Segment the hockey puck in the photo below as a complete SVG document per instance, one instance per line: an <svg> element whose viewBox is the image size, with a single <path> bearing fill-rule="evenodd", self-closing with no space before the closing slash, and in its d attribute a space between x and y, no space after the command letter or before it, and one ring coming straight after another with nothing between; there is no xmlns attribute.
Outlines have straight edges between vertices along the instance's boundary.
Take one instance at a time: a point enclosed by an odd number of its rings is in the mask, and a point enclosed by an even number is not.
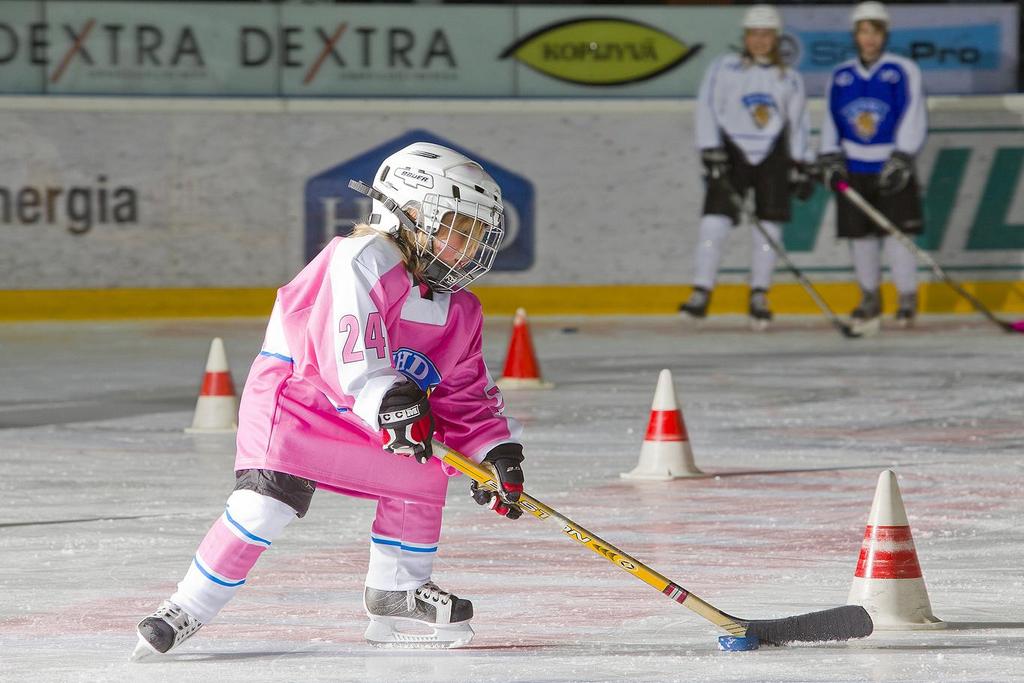
<svg viewBox="0 0 1024 683"><path fill-rule="evenodd" d="M723 651L744 651L757 650L759 647L759 639L755 636L746 637L726 636L720 636L718 640L719 644L719 649Z"/></svg>

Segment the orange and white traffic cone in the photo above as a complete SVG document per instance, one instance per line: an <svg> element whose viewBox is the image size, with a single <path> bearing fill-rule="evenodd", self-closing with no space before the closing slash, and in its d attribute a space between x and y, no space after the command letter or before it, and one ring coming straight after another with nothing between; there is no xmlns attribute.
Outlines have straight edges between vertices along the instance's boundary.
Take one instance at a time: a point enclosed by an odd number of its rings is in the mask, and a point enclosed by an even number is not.
<svg viewBox="0 0 1024 683"><path fill-rule="evenodd" d="M632 471L619 475L626 479L666 481L677 478L706 476L695 464L682 413L678 406L671 373L668 369L663 369L659 375L647 429L641 449L638 465Z"/></svg>
<svg viewBox="0 0 1024 683"><path fill-rule="evenodd" d="M541 380L540 368L535 355L531 339L525 310L519 307L515 314L512 333L502 376L496 383L502 390L524 388L552 388L554 384Z"/></svg>
<svg viewBox="0 0 1024 683"><path fill-rule="evenodd" d="M933 614L895 473L887 469L879 477L873 502L847 604L861 605L869 612L877 630L907 630L941 628L946 625Z"/></svg>
<svg viewBox="0 0 1024 683"><path fill-rule="evenodd" d="M225 433L235 431L237 427L238 405L222 339L218 337L212 340L199 396L197 400L192 426L184 431L191 433Z"/></svg>

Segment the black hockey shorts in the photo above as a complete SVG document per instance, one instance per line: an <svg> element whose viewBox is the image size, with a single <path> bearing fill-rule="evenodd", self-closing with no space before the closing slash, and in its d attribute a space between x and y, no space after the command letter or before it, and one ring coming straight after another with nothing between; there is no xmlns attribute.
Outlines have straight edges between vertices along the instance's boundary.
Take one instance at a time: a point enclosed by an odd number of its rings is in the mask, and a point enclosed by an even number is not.
<svg viewBox="0 0 1024 683"><path fill-rule="evenodd" d="M904 233L915 235L923 233L923 215L919 188L916 177L912 176L906 187L898 193L885 197L878 190L878 174L850 173L849 185L861 195ZM886 236L888 233L878 226L862 211L840 194L836 199L837 222L837 235L841 238L858 238L872 236Z"/></svg>
<svg viewBox="0 0 1024 683"><path fill-rule="evenodd" d="M312 496L316 489L316 483L300 477L271 470L261 469L245 469L236 472L236 481L234 490L250 490L282 502L294 509L298 517L304 517L310 505Z"/></svg>
<svg viewBox="0 0 1024 683"><path fill-rule="evenodd" d="M788 222L791 216L791 191L789 181L791 162L788 153L787 134L779 134L772 149L762 162L755 166L748 163L744 154L733 142L723 135L724 145L730 161L729 181L741 198L745 198L750 188L754 191L756 216L764 221ZM703 209L703 215L724 215L729 217L735 225L739 223L739 211L732 200L727 189L712 183L707 189Z"/></svg>

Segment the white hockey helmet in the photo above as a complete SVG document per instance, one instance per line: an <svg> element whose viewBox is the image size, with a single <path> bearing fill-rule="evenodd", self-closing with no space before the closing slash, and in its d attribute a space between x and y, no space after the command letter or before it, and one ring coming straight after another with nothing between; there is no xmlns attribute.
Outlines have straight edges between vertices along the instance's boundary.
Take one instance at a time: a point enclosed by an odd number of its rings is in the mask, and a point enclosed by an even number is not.
<svg viewBox="0 0 1024 683"><path fill-rule="evenodd" d="M746 12L743 19L742 24L742 29L772 29L780 33L782 32L783 24L781 16L777 10L773 5L765 4L758 4L750 7Z"/></svg>
<svg viewBox="0 0 1024 683"><path fill-rule="evenodd" d="M412 243L423 268L423 277L435 292L452 292L460 290L490 270L504 235L504 212L500 187L477 162L447 147L427 142L416 142L387 157L377 170L371 187L359 181L351 180L348 186L374 199L368 225L377 230ZM415 210L415 221L406 211Z"/></svg>
<svg viewBox="0 0 1024 683"><path fill-rule="evenodd" d="M889 14L884 4L873 0L869 0L856 5L850 15L850 21L853 29L856 30L858 23L862 21L876 21L882 23L888 28L891 22Z"/></svg>

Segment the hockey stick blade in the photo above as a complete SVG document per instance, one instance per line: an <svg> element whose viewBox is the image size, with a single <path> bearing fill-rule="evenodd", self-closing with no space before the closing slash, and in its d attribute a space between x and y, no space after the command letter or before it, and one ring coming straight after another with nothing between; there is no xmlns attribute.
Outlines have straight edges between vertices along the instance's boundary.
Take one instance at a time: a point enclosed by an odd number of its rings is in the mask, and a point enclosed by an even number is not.
<svg viewBox="0 0 1024 683"><path fill-rule="evenodd" d="M782 645L793 642L841 641L869 636L873 631L873 623L867 611L859 605L846 605L830 609L777 619L745 621L739 620L747 629L746 636L755 635L762 644Z"/></svg>
<svg viewBox="0 0 1024 683"><path fill-rule="evenodd" d="M834 322L835 327L839 330L844 337L849 338L860 338L864 335L855 331L850 325L838 320Z"/></svg>

